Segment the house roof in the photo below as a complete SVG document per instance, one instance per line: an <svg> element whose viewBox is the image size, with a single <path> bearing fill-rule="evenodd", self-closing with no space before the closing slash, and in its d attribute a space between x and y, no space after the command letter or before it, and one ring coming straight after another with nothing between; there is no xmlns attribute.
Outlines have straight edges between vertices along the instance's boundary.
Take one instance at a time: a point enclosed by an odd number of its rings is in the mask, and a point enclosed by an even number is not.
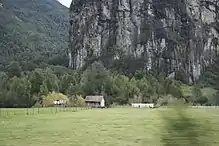
<svg viewBox="0 0 219 146"><path fill-rule="evenodd" d="M103 98L103 96L86 96L85 101L86 102L101 102Z"/></svg>

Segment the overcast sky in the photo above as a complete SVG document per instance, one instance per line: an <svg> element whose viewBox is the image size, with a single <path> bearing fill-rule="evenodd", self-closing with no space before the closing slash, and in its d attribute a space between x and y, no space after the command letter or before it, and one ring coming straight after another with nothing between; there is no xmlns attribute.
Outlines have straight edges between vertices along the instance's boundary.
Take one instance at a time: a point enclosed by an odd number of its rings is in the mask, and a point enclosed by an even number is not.
<svg viewBox="0 0 219 146"><path fill-rule="evenodd" d="M59 0L60 2L61 3L67 7L71 7L70 6L72 0Z"/></svg>

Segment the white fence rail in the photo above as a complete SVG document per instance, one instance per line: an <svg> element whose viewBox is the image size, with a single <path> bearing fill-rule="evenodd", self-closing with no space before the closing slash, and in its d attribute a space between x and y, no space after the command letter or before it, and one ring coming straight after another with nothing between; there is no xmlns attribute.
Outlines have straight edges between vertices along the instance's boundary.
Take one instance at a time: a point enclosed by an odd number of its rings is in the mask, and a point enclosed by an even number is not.
<svg viewBox="0 0 219 146"><path fill-rule="evenodd" d="M193 108L219 108L219 106L190 106Z"/></svg>

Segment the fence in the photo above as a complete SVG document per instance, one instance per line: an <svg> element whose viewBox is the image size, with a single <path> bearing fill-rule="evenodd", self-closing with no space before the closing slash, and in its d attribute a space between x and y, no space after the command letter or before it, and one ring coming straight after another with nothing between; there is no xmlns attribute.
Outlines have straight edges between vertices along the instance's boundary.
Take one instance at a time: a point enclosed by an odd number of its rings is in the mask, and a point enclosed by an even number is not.
<svg viewBox="0 0 219 146"><path fill-rule="evenodd" d="M91 109L91 107L51 107L49 108L0 108L0 117L9 117L19 115L24 115L28 116L29 115L46 114L54 114L62 112L74 112L86 110Z"/></svg>
<svg viewBox="0 0 219 146"><path fill-rule="evenodd" d="M219 106L192 106L192 108L219 108Z"/></svg>

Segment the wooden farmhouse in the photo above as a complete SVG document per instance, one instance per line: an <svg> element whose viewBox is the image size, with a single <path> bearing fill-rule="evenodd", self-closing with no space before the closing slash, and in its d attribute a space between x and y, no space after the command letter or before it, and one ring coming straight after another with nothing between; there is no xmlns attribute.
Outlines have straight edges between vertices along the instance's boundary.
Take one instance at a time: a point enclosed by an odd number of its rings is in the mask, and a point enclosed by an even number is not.
<svg viewBox="0 0 219 146"><path fill-rule="evenodd" d="M103 96L86 96L85 101L85 102L88 106L97 107L105 107L105 100Z"/></svg>

